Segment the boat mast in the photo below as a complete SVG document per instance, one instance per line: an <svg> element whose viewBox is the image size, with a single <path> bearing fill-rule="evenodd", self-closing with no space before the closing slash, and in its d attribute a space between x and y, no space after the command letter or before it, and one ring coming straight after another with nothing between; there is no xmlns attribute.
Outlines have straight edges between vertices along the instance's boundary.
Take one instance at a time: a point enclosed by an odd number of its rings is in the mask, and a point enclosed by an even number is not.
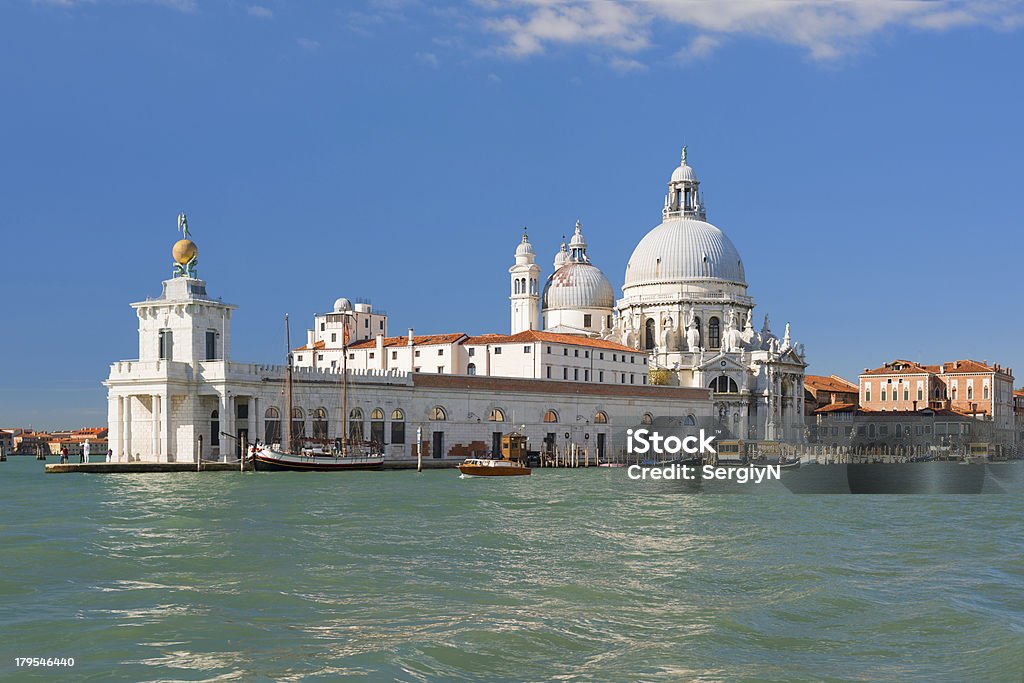
<svg viewBox="0 0 1024 683"><path fill-rule="evenodd" d="M283 420L283 447L286 453L290 453L294 452L292 440L292 422L293 400L292 352L290 342L290 330L288 314L285 314L285 321L287 360L285 390L285 395L286 413Z"/></svg>

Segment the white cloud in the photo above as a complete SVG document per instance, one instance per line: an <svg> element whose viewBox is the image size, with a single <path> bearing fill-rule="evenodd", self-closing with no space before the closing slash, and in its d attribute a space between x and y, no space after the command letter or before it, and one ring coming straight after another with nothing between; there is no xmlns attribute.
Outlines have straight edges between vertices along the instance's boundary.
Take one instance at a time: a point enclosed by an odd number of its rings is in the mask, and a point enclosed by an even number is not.
<svg viewBox="0 0 1024 683"><path fill-rule="evenodd" d="M416 59L421 63L432 68L438 68L440 65L440 60L434 53L428 52L417 52L415 55Z"/></svg>
<svg viewBox="0 0 1024 683"><path fill-rule="evenodd" d="M677 59L690 60L705 58L731 36L751 36L802 48L813 60L834 60L861 49L871 38L887 30L903 28L924 31L945 31L968 25L980 25L1008 31L1024 25L1024 6L1016 0L652 0L475 0L475 6L484 13L483 27L501 40L493 49L503 55L526 58L560 46L584 46L591 51L597 47L618 55L607 62L615 68L638 62L636 54L653 46L655 34L663 42L675 32L686 46L676 52Z"/></svg>
<svg viewBox="0 0 1024 683"><path fill-rule="evenodd" d="M613 70L623 73L642 71L646 70L648 67L640 61L630 58L615 56L610 59L608 63Z"/></svg>
<svg viewBox="0 0 1024 683"><path fill-rule="evenodd" d="M487 81L494 83L501 83L502 79L498 75L494 73L489 73L487 77Z"/></svg>
<svg viewBox="0 0 1024 683"><path fill-rule="evenodd" d="M196 12L198 6L196 0L31 0L32 4L41 5L47 5L71 9L85 5L94 5L104 2L108 4L145 4L162 6L188 13Z"/></svg>
<svg viewBox="0 0 1024 683"><path fill-rule="evenodd" d="M247 13L254 18L262 18L267 19L273 17L273 11L268 7L257 5L252 5L247 7Z"/></svg>
<svg viewBox="0 0 1024 683"><path fill-rule="evenodd" d="M311 51L317 50L320 46L320 43L316 40L304 37L299 37L296 42L300 47L306 50Z"/></svg>

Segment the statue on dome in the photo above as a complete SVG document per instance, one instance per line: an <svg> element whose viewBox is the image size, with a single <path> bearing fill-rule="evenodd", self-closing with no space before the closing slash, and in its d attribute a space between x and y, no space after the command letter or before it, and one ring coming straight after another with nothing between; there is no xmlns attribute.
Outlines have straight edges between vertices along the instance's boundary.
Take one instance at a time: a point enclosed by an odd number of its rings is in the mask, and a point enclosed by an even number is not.
<svg viewBox="0 0 1024 683"><path fill-rule="evenodd" d="M691 315L690 320L687 327L686 336L687 347L690 352L697 352L698 350L702 350L700 346L700 333L697 327L695 316Z"/></svg>
<svg viewBox="0 0 1024 683"><path fill-rule="evenodd" d="M736 324L736 316L735 311L730 310L726 322L726 328L723 337L723 351L728 352L734 352L741 351L744 346L744 341L743 336Z"/></svg>
<svg viewBox="0 0 1024 683"><path fill-rule="evenodd" d="M662 350L668 352L679 350L679 335L677 330L675 329L672 317L670 315L666 315L663 321L663 325Z"/></svg>
<svg viewBox="0 0 1024 683"><path fill-rule="evenodd" d="M191 239L186 214L182 211L177 218L177 228L182 234L182 238L175 243L172 248L172 256L174 263L173 277L185 277L193 279L197 278L196 270L198 251L196 244Z"/></svg>

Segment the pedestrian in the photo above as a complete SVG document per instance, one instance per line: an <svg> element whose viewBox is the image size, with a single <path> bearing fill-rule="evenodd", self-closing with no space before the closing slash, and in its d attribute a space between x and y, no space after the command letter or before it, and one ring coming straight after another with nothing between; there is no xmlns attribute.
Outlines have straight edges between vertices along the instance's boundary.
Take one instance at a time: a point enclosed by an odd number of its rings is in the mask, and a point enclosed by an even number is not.
<svg viewBox="0 0 1024 683"><path fill-rule="evenodd" d="M65 464L68 463L68 450L66 446L61 446L61 463Z"/></svg>
<svg viewBox="0 0 1024 683"><path fill-rule="evenodd" d="M90 440L86 439L83 446L82 462L89 463L90 450L91 450L89 441Z"/></svg>
<svg viewBox="0 0 1024 683"><path fill-rule="evenodd" d="M108 462L108 463L112 461L112 449L108 449L106 456L106 462Z"/></svg>

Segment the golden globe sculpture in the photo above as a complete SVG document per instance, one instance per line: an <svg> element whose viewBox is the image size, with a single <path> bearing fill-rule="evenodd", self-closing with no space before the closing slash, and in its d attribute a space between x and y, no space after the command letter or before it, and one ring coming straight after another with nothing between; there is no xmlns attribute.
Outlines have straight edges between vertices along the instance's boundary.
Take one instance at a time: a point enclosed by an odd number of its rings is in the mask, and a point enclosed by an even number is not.
<svg viewBox="0 0 1024 683"><path fill-rule="evenodd" d="M187 218L182 211L178 217L178 230L182 232L182 238L175 243L172 248L172 257L175 263L174 268L174 277L196 278L196 268L198 252L197 246L189 237Z"/></svg>
<svg viewBox="0 0 1024 683"><path fill-rule="evenodd" d="M188 239L181 239L174 244L172 250L172 257L177 264L184 266L190 261L198 255L198 249L195 243Z"/></svg>

